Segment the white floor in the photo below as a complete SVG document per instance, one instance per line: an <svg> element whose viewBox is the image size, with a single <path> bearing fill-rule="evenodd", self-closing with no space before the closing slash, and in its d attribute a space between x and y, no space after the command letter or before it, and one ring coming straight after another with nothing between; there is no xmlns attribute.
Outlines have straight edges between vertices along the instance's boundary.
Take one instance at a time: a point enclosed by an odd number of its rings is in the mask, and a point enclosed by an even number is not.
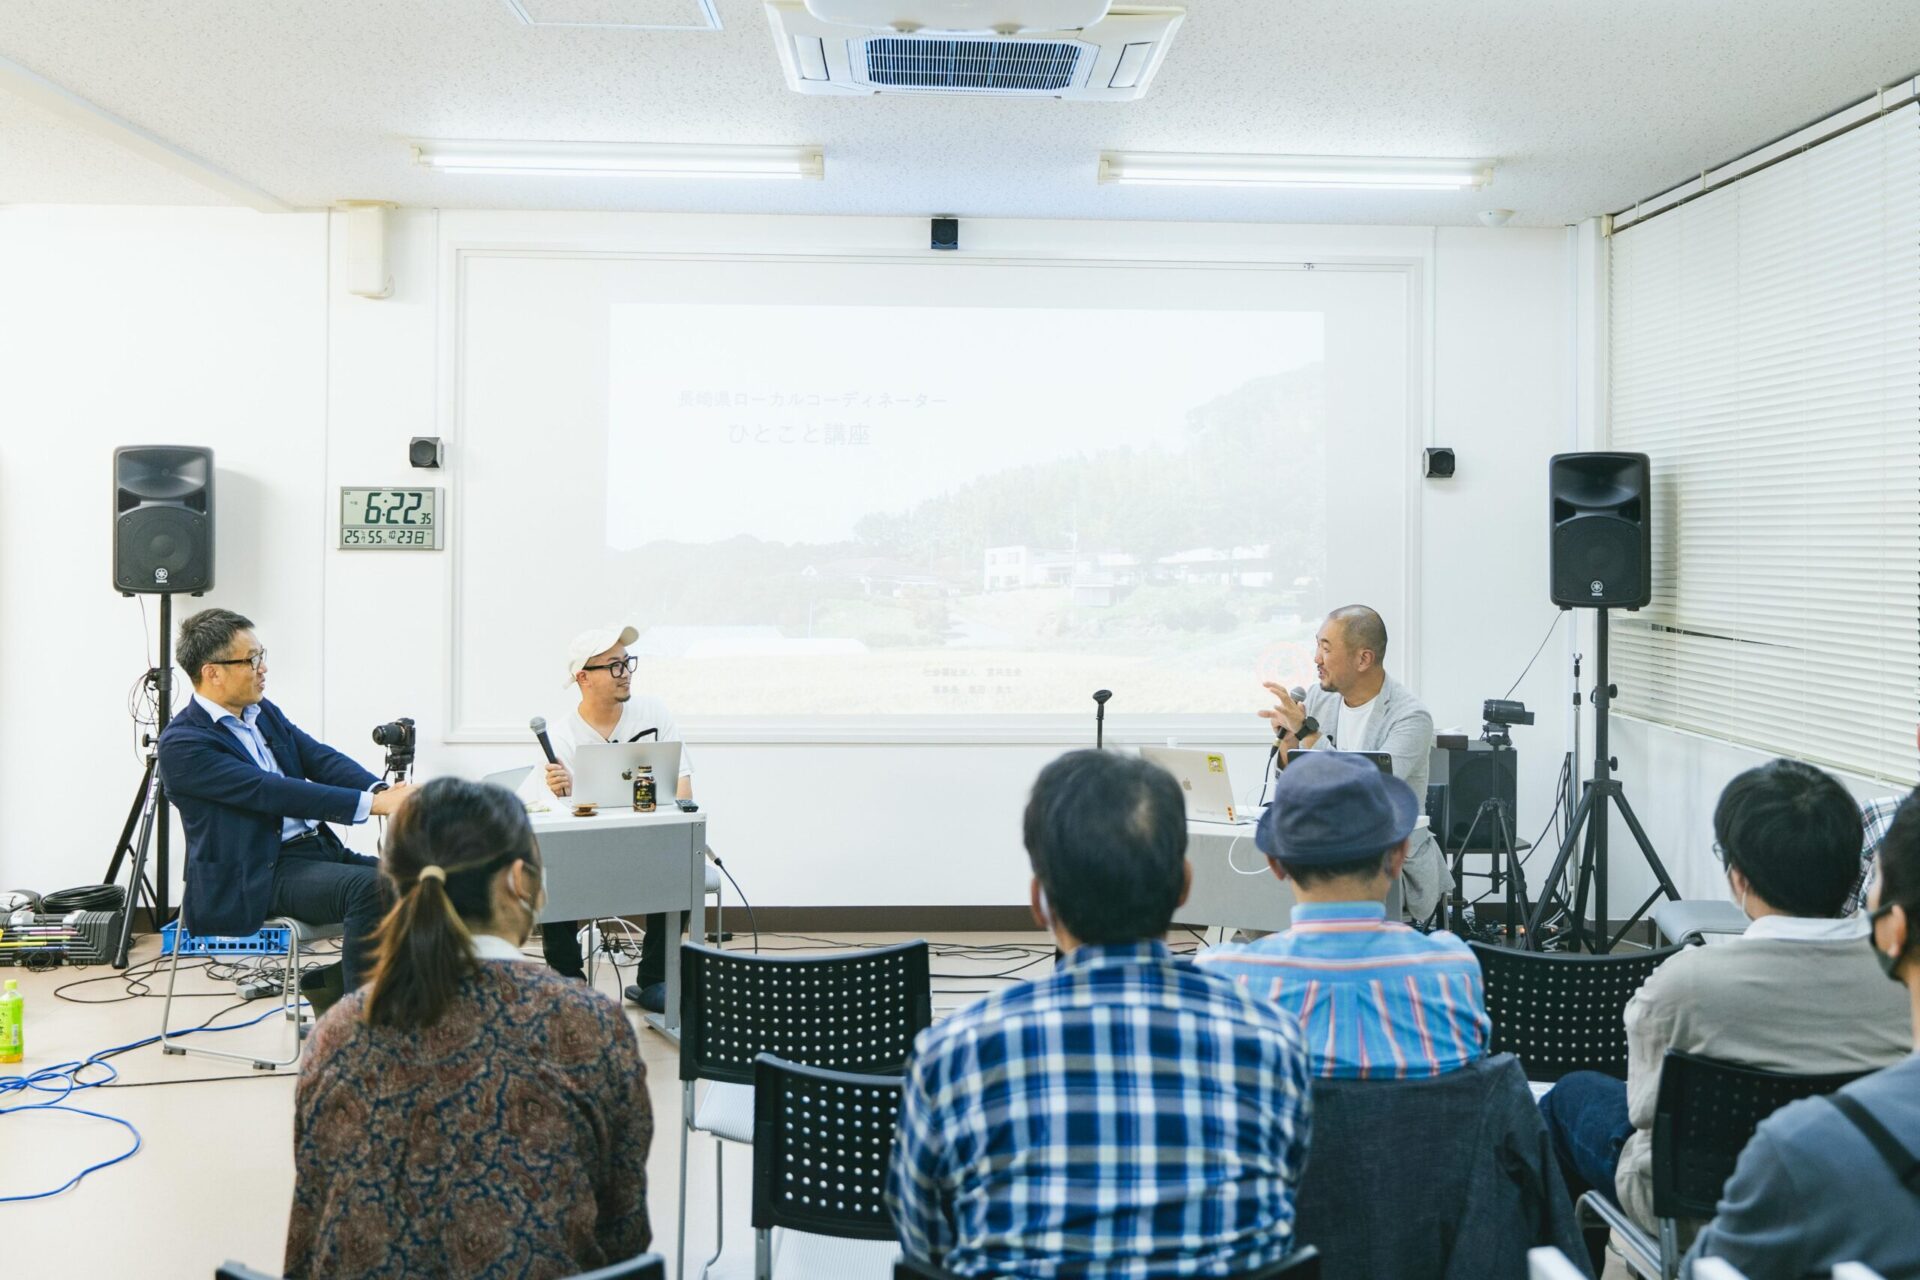
<svg viewBox="0 0 1920 1280"><path fill-rule="evenodd" d="M270 1074L194 1056L165 1056L153 1044L113 1058L117 1085L75 1094L70 1104L136 1125L143 1144L136 1155L47 1200L0 1204L0 1252L8 1275L137 1275L152 1280L206 1280L226 1258L278 1274L292 1185L290 1149L293 1072ZM17 977L27 1001L25 1071L39 1070L152 1036L159 1027L165 978L147 981L141 996L114 969L92 968L34 973L0 968L0 977ZM131 1135L116 1123L67 1114L23 1112L0 1118L0 1197L52 1189L89 1164L111 1158L131 1145ZM1034 934L943 935L933 963L936 1019L1005 984L1004 974L1037 977L1051 968L1050 938ZM639 1035L656 1116L648 1192L656 1252L675 1259L680 1100L676 1046L644 1025ZM727 1248L711 1274L722 1280L752 1276L753 1242L749 1219L750 1151L734 1147L726 1159ZM688 1276L710 1252L715 1229L714 1142L702 1136L690 1148ZM184 1018L199 1022L234 1003L233 985L183 971ZM256 1027L208 1038L225 1049L249 1045L277 1055L289 1041L284 1022L275 1016ZM824 941L872 946L900 940L904 935L843 935ZM819 949L805 938L767 937L762 945L802 951ZM139 938L132 973L156 955L157 941ZM596 985L617 997L617 975L603 965ZM220 1020L241 1022L268 1008L263 1000ZM2 1093L0 1107L46 1098ZM985 945L1024 950L960 951ZM1607 1276L1624 1275L1614 1262Z"/></svg>

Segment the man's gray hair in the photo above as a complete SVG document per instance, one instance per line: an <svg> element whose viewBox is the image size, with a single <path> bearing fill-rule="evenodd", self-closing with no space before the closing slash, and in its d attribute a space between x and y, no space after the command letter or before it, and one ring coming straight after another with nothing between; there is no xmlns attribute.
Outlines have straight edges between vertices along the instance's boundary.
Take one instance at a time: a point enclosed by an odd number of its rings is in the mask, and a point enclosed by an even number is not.
<svg viewBox="0 0 1920 1280"><path fill-rule="evenodd" d="M221 658L238 633L252 630L254 625L249 619L233 611L219 608L210 608L193 614L180 624L176 648L177 663L196 687L200 684L201 671L206 664Z"/></svg>
<svg viewBox="0 0 1920 1280"><path fill-rule="evenodd" d="M1371 650L1375 655L1376 662L1383 662L1387 650L1388 636L1384 622L1376 611L1369 607L1355 604L1336 609L1329 614L1329 620L1340 622L1345 640L1350 648Z"/></svg>

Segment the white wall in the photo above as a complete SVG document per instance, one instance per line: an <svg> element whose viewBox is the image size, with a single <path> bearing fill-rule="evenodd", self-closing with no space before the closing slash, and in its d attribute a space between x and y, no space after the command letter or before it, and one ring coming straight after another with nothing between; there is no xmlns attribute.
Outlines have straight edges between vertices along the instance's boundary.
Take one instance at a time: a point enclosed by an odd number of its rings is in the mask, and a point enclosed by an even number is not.
<svg viewBox="0 0 1920 1280"><path fill-rule="evenodd" d="M271 696L299 709L320 702L322 476L326 449L326 218L318 214L270 218L244 211L19 208L0 210L0 886L47 890L100 880L139 781L141 760L127 716L127 692L150 664L140 603L111 589L110 458L122 444L195 443L216 451L217 589L204 600L180 599L180 613L209 603L240 609L269 626ZM157 628L157 602L146 598L147 627Z"/></svg>
<svg viewBox="0 0 1920 1280"><path fill-rule="evenodd" d="M903 253L924 247L923 220L404 213L392 234L395 297L368 301L321 284L330 257L320 217L185 212L46 210L0 213L0 248L10 285L0 303L2 350L27 353L28 377L0 385L0 710L0 884L49 888L98 878L137 777L120 699L141 668L137 609L107 589L106 460L113 445L147 439L212 443L221 460L219 591L209 599L253 615L272 654L272 695L307 727L376 766L369 727L400 713L420 721L424 770L478 772L527 761L517 746L447 743L450 555L327 550L326 519L337 485L420 482L403 457L409 435L442 434L459 449L445 375L446 241L484 239L666 251ZM1460 452L1459 477L1415 484L1419 571L1411 607L1419 627L1398 629L1387 665L1426 697L1439 723L1477 730L1479 701L1506 692L1553 615L1545 600L1544 458L1569 441L1572 302L1568 239L1560 231L1001 221L969 224L968 249L982 254L1229 260L1384 259L1414 263L1430 313L1414 340L1421 429ZM756 903L789 905L1011 903L1024 899L1018 817L1027 786L1058 745L705 745L698 784L714 843ZM1564 679L1552 644L1518 691L1541 716L1522 731L1521 829L1530 836L1544 817L1563 745ZM49 519L48 463L78 515L65 526L79 572L45 565L23 535ZM142 376L99 378L101 315L141 333ZM1234 751L1238 785L1257 790L1260 747ZM527 608L591 612L591 602L553 601L528 582ZM1364 504L1368 480L1353 476L1335 497ZM64 617L51 628L36 617L50 605ZM55 421L57 436L20 429Z"/></svg>

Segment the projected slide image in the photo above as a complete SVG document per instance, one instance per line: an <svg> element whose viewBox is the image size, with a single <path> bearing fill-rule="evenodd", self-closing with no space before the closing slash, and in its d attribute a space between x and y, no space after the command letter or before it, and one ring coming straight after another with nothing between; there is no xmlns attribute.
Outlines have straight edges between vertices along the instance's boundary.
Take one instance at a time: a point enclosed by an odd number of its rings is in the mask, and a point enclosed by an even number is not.
<svg viewBox="0 0 1920 1280"><path fill-rule="evenodd" d="M1328 407L1324 317L1312 311L614 304L609 315L607 469L603 581L638 627L643 685L670 691L681 716L860 716L1078 712L1094 686L1120 689L1129 713L1244 712L1263 677L1296 678L1309 667L1312 632L1325 605Z"/></svg>

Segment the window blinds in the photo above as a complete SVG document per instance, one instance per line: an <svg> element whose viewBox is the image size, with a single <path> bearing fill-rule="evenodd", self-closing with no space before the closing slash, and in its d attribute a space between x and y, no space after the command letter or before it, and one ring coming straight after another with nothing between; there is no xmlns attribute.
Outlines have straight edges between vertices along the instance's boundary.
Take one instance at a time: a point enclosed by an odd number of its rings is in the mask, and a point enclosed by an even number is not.
<svg viewBox="0 0 1920 1280"><path fill-rule="evenodd" d="M1623 714L1909 785L1916 775L1915 727L1920 718L1920 107L1909 105L1611 237L1611 447L1650 454L1654 489L1654 595L1648 609L1613 615L1612 673Z"/></svg>

